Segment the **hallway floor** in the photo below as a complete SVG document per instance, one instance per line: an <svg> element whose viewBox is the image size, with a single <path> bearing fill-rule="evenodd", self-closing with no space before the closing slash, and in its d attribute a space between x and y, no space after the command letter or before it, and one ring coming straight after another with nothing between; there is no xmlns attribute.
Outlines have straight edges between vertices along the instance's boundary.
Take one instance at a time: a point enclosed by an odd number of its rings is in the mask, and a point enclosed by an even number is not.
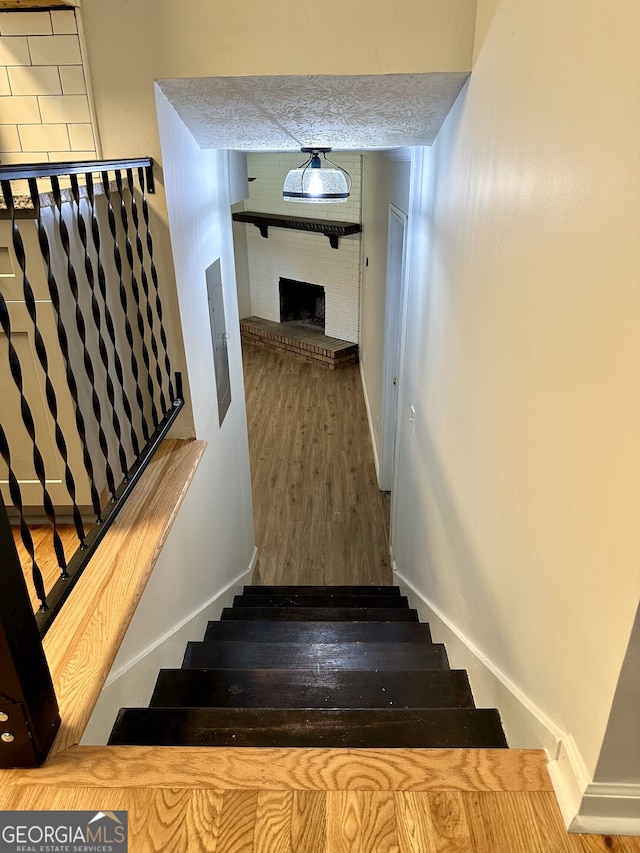
<svg viewBox="0 0 640 853"><path fill-rule="evenodd" d="M378 488L358 364L333 371L245 343L243 350L256 540L260 560L253 577L253 584L392 584L388 542L387 502Z"/></svg>

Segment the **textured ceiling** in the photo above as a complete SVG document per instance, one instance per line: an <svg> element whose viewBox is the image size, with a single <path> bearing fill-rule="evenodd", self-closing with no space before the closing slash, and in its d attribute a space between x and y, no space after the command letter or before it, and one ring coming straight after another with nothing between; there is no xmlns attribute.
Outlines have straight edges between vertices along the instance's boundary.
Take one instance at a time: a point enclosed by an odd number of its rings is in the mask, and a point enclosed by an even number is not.
<svg viewBox="0 0 640 853"><path fill-rule="evenodd" d="M305 76L198 78L158 80L158 85L201 147L255 151L276 151L297 150L302 147L327 146L340 150L386 149L415 145L430 145L469 75L468 71L442 73L381 75L372 76Z"/></svg>

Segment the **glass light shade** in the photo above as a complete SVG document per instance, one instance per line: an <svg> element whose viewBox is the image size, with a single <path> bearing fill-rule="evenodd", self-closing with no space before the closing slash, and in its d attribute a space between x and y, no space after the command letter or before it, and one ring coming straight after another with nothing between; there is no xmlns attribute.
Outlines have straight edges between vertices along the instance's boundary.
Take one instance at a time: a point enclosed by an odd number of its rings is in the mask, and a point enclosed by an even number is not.
<svg viewBox="0 0 640 853"><path fill-rule="evenodd" d="M285 179L283 189L283 200L309 203L332 203L347 202L349 195L349 191L344 173L338 169L306 167L290 170Z"/></svg>

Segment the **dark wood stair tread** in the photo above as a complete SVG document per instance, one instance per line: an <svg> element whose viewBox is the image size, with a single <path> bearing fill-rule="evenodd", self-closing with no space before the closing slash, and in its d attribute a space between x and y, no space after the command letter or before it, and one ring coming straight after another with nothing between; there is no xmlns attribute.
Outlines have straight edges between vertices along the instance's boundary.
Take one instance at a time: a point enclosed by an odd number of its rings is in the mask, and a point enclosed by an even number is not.
<svg viewBox="0 0 640 853"><path fill-rule="evenodd" d="M308 595L284 594L279 595L262 594L258 595L236 595L233 602L234 609L242 607L272 607L276 608L287 607L325 607L329 608L344 607L389 608L408 608L407 596L397 595L333 595L329 596L306 594Z"/></svg>
<svg viewBox="0 0 640 853"><path fill-rule="evenodd" d="M150 703L150 707L236 707L289 708L474 708L466 670L442 670L398 672L378 671L324 671L256 669L250 670L164 669L160 672Z"/></svg>
<svg viewBox="0 0 640 853"><path fill-rule="evenodd" d="M318 644L296 643L248 643L240 641L212 641L208 642L188 642L182 667L235 669L256 668L301 669L332 668L350 670L424 670L449 668L444 644L382 643L352 643Z"/></svg>
<svg viewBox="0 0 640 853"><path fill-rule="evenodd" d="M187 644L182 669L160 671L149 708L121 708L109 744L197 746L373 748L507 748L497 709L476 709L465 670L450 670L444 644L432 643L429 626L419 622L417 610L410 608L399 587L247 585L231 607L223 609L219 622L209 623L204 641Z"/></svg>
<svg viewBox="0 0 640 853"><path fill-rule="evenodd" d="M401 595L399 586L339 585L331 586L313 585L245 585L242 594L249 595L263 594L268 595L320 595L329 597L339 595Z"/></svg>
<svg viewBox="0 0 640 853"><path fill-rule="evenodd" d="M336 607L276 607L252 607L224 608L221 615L221 620L238 620L242 619L263 621L267 620L278 621L383 621L401 621L418 622L418 615L416 609L394 608Z"/></svg>
<svg viewBox="0 0 640 853"><path fill-rule="evenodd" d="M287 747L418 748L494 748L507 747L497 710L491 709L363 710L254 709L250 708L125 708L120 711L109 741L110 745L241 746Z"/></svg>
<svg viewBox="0 0 640 853"><path fill-rule="evenodd" d="M216 640L242 640L248 642L308 642L321 643L378 641L383 642L399 642L432 643L429 623L407 622L298 622L240 620L236 621L209 622L204 638L205 641Z"/></svg>

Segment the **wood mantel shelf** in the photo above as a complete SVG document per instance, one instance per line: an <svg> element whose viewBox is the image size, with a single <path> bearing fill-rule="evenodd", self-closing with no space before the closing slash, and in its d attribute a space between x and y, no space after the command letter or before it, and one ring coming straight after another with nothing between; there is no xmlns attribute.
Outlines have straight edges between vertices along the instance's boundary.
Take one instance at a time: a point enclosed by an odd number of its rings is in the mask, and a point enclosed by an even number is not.
<svg viewBox="0 0 640 853"><path fill-rule="evenodd" d="M321 220L276 214L245 211L232 213L232 220L254 224L264 238L268 238L268 226L320 233L328 237L332 248L337 249L339 237L361 232L362 228L361 223L354 223L329 220Z"/></svg>

